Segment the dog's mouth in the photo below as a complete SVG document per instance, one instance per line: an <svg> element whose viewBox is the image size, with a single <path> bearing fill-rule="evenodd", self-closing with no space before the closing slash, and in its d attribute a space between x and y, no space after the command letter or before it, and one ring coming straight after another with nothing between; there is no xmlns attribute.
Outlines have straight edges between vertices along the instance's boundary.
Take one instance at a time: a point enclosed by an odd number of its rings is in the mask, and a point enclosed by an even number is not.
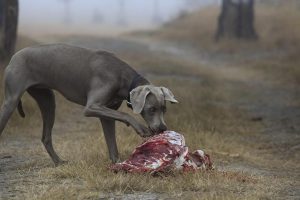
<svg viewBox="0 0 300 200"><path fill-rule="evenodd" d="M149 125L148 127L151 133L151 135L155 135L155 133L154 129L152 129Z"/></svg>
<svg viewBox="0 0 300 200"><path fill-rule="evenodd" d="M148 127L150 131L152 136L160 134L161 132L154 129L149 126Z"/></svg>

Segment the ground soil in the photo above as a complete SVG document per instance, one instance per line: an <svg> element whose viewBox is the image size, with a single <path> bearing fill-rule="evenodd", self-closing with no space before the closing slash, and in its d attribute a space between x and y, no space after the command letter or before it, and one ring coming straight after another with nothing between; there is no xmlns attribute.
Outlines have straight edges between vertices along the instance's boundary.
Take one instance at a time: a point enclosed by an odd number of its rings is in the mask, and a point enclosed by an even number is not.
<svg viewBox="0 0 300 200"><path fill-rule="evenodd" d="M208 54L202 51L191 48L187 46L177 45L170 42L155 41L143 38L101 38L76 37L71 39L65 38L63 40L70 43L88 47L105 49L119 54L126 53L126 51L136 52L145 51L146 54L151 53L163 56L165 55L179 57L183 60L197 64L205 70L220 78L220 86L230 94L242 93L246 91L248 95L241 95L230 104L239 108L245 111L253 123L262 123L264 127L259 130L261 137L253 139L245 136L245 139L256 144L261 144L262 149L271 149L268 153L275 163L282 163L276 166L263 167L259 164L252 164L241 161L233 163L228 163L221 166L216 165L217 170L242 171L263 176L269 176L273 175L280 176L284 178L291 183L279 196L286 199L300 199L299 185L300 181L299 164L300 138L300 108L298 103L295 103L300 96L300 88L298 87L279 85L272 78L268 78L258 69L252 69L250 70L246 67L235 67L240 65L249 59L249 55L238 56L238 59L232 59L232 55L212 54ZM32 128L30 137L24 134L2 134L0 142L0 195L1 199L21 199L25 195L27 191L19 190L20 186L26 184L38 185L40 183L50 181L35 172L42 168L51 166L52 164L40 141L40 128ZM54 130L54 141L57 139L64 139L69 142L76 142L75 138L69 135L76 135L77 138L86 137L89 131L84 135L78 130L88 122L82 115L77 115L73 114L66 119L57 121ZM255 55L251 54L252 59L264 59L275 55L266 54ZM295 159L295 168L284 169L285 163L293 159ZM168 76L165 74L159 74L149 71L143 71L149 78L157 76ZM180 79L196 79L200 77L189 75L173 75ZM154 194L140 194L147 199L157 199L162 198ZM19 169L23 169L27 166L32 166L32 163L36 163L35 168L30 167L25 173L21 173ZM76 107L71 111L81 113L82 107ZM253 151L258 157L262 150L254 149ZM129 196L124 199L128 199L141 198ZM33 150L32 146L41 146ZM61 132L57 136L55 132ZM251 76L248 74L251 70ZM117 199L122 197L114 197Z"/></svg>

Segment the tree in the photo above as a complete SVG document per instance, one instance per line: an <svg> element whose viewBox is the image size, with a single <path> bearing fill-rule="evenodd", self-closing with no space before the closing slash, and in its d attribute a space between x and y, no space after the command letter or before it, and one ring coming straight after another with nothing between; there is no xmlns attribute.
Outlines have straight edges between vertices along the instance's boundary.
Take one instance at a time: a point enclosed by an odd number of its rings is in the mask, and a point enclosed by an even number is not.
<svg viewBox="0 0 300 200"><path fill-rule="evenodd" d="M72 23L72 18L70 10L70 4L71 0L61 0L64 4L64 14L63 23L66 25L68 25Z"/></svg>
<svg viewBox="0 0 300 200"><path fill-rule="evenodd" d="M161 24L160 23L162 22L162 18L160 14L160 7L159 0L154 0L153 15L152 19L153 23Z"/></svg>
<svg viewBox="0 0 300 200"><path fill-rule="evenodd" d="M118 3L119 1L119 6L118 19L117 24L121 26L126 26L127 24L126 16L125 3L126 3L125 0L119 0Z"/></svg>
<svg viewBox="0 0 300 200"><path fill-rule="evenodd" d="M216 35L216 39L218 40L221 38L226 38L249 39L257 39L257 35L254 26L254 0L222 0L222 10L218 20L218 29Z"/></svg>
<svg viewBox="0 0 300 200"><path fill-rule="evenodd" d="M18 0L0 0L0 59L3 60L7 59L11 57L15 50L15 47L17 35L18 14Z"/></svg>
<svg viewBox="0 0 300 200"><path fill-rule="evenodd" d="M103 16L99 10L100 9L95 8L92 19L93 23L98 24L102 23L104 21L104 17Z"/></svg>

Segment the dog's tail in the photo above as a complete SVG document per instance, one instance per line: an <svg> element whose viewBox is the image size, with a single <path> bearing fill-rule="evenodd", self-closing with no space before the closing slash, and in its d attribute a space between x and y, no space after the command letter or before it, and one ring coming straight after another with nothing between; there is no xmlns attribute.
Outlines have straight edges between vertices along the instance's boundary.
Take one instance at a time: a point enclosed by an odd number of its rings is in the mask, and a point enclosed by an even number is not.
<svg viewBox="0 0 300 200"><path fill-rule="evenodd" d="M19 113L22 118L25 118L25 114L22 106L22 101L20 100L17 107Z"/></svg>

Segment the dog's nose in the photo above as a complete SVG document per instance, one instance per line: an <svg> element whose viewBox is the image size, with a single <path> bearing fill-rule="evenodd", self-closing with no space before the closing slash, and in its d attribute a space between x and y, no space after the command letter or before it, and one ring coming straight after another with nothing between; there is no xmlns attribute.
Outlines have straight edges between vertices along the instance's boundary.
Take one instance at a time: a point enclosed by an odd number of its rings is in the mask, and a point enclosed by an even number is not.
<svg viewBox="0 0 300 200"><path fill-rule="evenodd" d="M167 130L167 129L166 125L162 124L159 126L159 133L161 133Z"/></svg>

